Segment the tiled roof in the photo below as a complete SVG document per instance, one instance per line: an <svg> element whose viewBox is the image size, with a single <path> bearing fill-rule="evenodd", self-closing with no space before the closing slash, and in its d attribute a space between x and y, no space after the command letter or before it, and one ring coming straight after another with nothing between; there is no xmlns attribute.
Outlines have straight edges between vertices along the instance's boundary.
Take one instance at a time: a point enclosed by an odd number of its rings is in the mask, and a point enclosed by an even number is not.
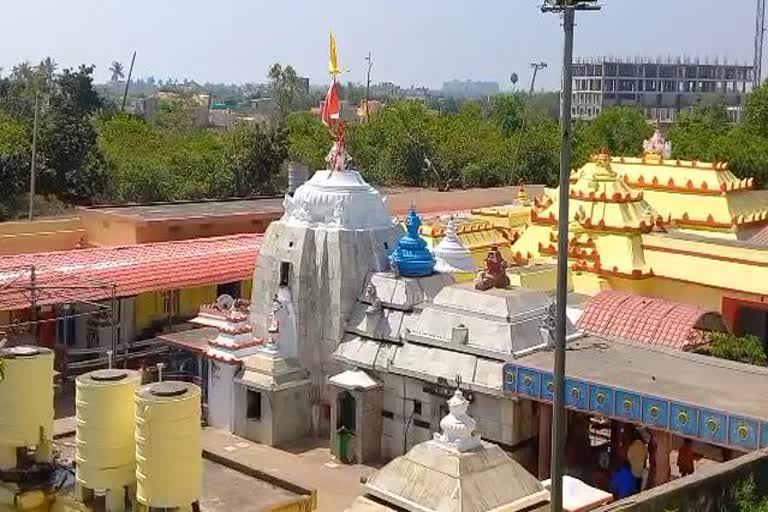
<svg viewBox="0 0 768 512"><path fill-rule="evenodd" d="M759 230L750 237L747 241L754 244L765 247L768 247L768 225Z"/></svg>
<svg viewBox="0 0 768 512"><path fill-rule="evenodd" d="M97 300L111 297L111 285L115 286L116 296L129 296L144 292L185 288L209 284L233 282L250 277L262 242L262 234L245 234L241 235L114 247L84 249L54 252L0 256L0 310L22 309L30 306L30 295L24 288L30 284L30 266L34 266L38 305L71 302L74 298L84 300Z"/></svg>
<svg viewBox="0 0 768 512"><path fill-rule="evenodd" d="M688 349L707 341L697 327L704 316L717 314L694 306L656 298L651 298L618 291L603 291L588 300L583 313L576 324L578 328L590 334L621 338L639 343L681 350Z"/></svg>

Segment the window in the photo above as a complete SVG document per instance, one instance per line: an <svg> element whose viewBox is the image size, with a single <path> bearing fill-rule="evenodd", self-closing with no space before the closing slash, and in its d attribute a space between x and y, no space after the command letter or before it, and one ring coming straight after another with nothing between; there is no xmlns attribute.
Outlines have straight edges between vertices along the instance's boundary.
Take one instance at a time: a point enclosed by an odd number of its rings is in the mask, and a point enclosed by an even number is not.
<svg viewBox="0 0 768 512"><path fill-rule="evenodd" d="M162 306L164 315L171 317L176 316L179 310L179 290L165 290L161 292Z"/></svg>
<svg viewBox="0 0 768 512"><path fill-rule="evenodd" d="M290 276L291 266L290 262L281 262L280 269L280 277L279 286L289 286L290 282Z"/></svg>
<svg viewBox="0 0 768 512"><path fill-rule="evenodd" d="M384 410L382 410L382 417L390 419L393 419L394 417L394 413L390 411Z"/></svg>
<svg viewBox="0 0 768 512"><path fill-rule="evenodd" d="M421 415L422 413L422 402L418 400L414 400L413 409L413 413L416 415Z"/></svg>
<svg viewBox="0 0 768 512"><path fill-rule="evenodd" d="M260 421L262 413L262 397L260 392L251 390L247 390L247 412L246 417L247 419Z"/></svg>

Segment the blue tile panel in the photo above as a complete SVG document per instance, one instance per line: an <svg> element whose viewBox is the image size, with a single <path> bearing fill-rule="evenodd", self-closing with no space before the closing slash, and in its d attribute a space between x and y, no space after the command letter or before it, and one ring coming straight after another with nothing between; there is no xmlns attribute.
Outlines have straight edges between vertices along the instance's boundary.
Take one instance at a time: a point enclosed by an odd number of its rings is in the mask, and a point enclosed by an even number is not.
<svg viewBox="0 0 768 512"><path fill-rule="evenodd" d="M724 444L727 440L727 432L728 430L727 417L723 414L708 410L702 409L699 413L699 437L704 440L719 444Z"/></svg>
<svg viewBox="0 0 768 512"><path fill-rule="evenodd" d="M542 373L541 396L542 399L548 401L554 401L554 390L553 375L546 373Z"/></svg>
<svg viewBox="0 0 768 512"><path fill-rule="evenodd" d="M617 390L615 393L615 412L616 416L638 422L642 421L642 403L641 396L636 394Z"/></svg>
<svg viewBox="0 0 768 512"><path fill-rule="evenodd" d="M538 398L540 397L541 382L541 374L534 370L518 367L517 378L517 393L529 396L529 397Z"/></svg>
<svg viewBox="0 0 768 512"><path fill-rule="evenodd" d="M565 379L565 398L566 406L572 408L584 411L588 411L588 386L583 382L571 379Z"/></svg>
<svg viewBox="0 0 768 512"><path fill-rule="evenodd" d="M590 393L589 410L603 414L607 416L614 416L614 390L608 387L596 385L589 385Z"/></svg>
<svg viewBox="0 0 768 512"><path fill-rule="evenodd" d="M670 407L670 428L671 430L687 436L697 436L698 432L698 410L693 407L673 402Z"/></svg>
<svg viewBox="0 0 768 512"><path fill-rule="evenodd" d="M655 398L648 397L643 399L643 415L642 422L650 426L654 426L669 429L669 402Z"/></svg>
<svg viewBox="0 0 768 512"><path fill-rule="evenodd" d="M714 444L749 450L768 447L768 422L737 416L728 416L725 412L706 409L688 404L670 401L659 397L647 396L598 384L593 384L575 379L565 378L565 401L568 408L604 415L671 431L683 436L695 438ZM505 392L529 397L550 403L553 399L552 373L508 363L503 367L503 388Z"/></svg>
<svg viewBox="0 0 768 512"><path fill-rule="evenodd" d="M732 416L729 418L728 437L728 441L730 445L751 449L758 449L758 425L756 421L742 417Z"/></svg>

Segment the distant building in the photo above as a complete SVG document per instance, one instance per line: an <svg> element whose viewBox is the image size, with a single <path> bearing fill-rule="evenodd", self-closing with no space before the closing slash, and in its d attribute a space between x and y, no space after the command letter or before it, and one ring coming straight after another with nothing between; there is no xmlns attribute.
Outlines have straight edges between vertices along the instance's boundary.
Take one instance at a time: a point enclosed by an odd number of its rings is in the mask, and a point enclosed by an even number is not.
<svg viewBox="0 0 768 512"><path fill-rule="evenodd" d="M163 103L174 102L184 102L190 111L193 124L197 127L206 127L209 123L209 111L211 107L211 98L210 94L185 94L169 91L160 91L155 95L137 100L134 104L134 113L148 120L152 119L157 113Z"/></svg>
<svg viewBox="0 0 768 512"><path fill-rule="evenodd" d="M442 94L445 96L461 98L473 98L490 96L499 94L499 85L497 82L464 80L465 81L451 80L453 81L443 83L442 90Z"/></svg>
<svg viewBox="0 0 768 512"><path fill-rule="evenodd" d="M752 66L734 64L701 62L679 59L672 61L639 61L601 57L590 61L580 60L573 64L573 94L572 115L579 119L592 119L604 108L617 105L635 105L641 107L647 119L667 124L672 123L680 111L704 100L721 97L725 100L731 121L738 121L746 94L751 90L753 70Z"/></svg>

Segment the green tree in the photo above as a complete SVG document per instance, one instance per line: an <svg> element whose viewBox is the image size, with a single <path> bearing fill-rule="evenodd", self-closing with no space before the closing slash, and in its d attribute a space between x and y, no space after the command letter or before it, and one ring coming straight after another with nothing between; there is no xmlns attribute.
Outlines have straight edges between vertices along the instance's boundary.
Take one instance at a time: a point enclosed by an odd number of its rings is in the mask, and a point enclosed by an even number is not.
<svg viewBox="0 0 768 512"><path fill-rule="evenodd" d="M227 149L225 159L225 165L231 176L233 196L246 196L270 194L276 193L278 189L278 180L281 167L288 153L285 130L279 127L275 128L263 128L255 123L238 123L227 135Z"/></svg>
<svg viewBox="0 0 768 512"><path fill-rule="evenodd" d="M280 63L275 63L270 68L268 74L269 85L270 91L275 102L280 119L284 119L287 115L301 99L304 93L303 88L302 81L292 66L288 65L284 67Z"/></svg>
<svg viewBox="0 0 768 512"><path fill-rule="evenodd" d="M65 69L55 80L55 89L49 100L49 110L42 119L39 136L41 160L40 185L40 193L49 193L76 202L87 202L101 195L106 187L106 177L103 171L99 154L95 152L97 135L93 122L93 118L103 104L93 86L93 66L82 65L77 70Z"/></svg>
<svg viewBox="0 0 768 512"><path fill-rule="evenodd" d="M288 156L291 160L301 162L311 170L322 169L326 166L325 158L332 145L333 139L328 129L320 120L318 116L310 112L293 112L287 116L287 134Z"/></svg>
<svg viewBox="0 0 768 512"><path fill-rule="evenodd" d="M725 104L721 101L706 103L699 103L681 112L669 134L669 138L673 141L673 153L676 158L708 161L715 160L722 156L722 142L721 137L727 134L730 129Z"/></svg>
<svg viewBox="0 0 768 512"><path fill-rule="evenodd" d="M768 497L759 495L757 487L754 480L754 477L750 475L750 477L742 481L736 486L735 497L737 508L737 512L768 512Z"/></svg>
<svg viewBox="0 0 768 512"><path fill-rule="evenodd" d="M500 128L505 136L510 136L521 128L523 115L524 103L519 94L503 94L494 96L491 100L490 106L491 112L491 117L496 125Z"/></svg>
<svg viewBox="0 0 768 512"><path fill-rule="evenodd" d="M604 147L608 149L612 154L630 156L639 155L642 150L642 142L651 135L652 129L646 121L641 110L635 107L612 107L604 109L589 123L586 138L588 145L593 151L597 151Z"/></svg>
<svg viewBox="0 0 768 512"><path fill-rule="evenodd" d="M751 364L765 366L768 362L768 356L760 339L753 335L739 336L728 333L715 333L712 338L711 342L701 350L704 353L719 358Z"/></svg>
<svg viewBox="0 0 768 512"><path fill-rule="evenodd" d="M764 137L768 137L768 84L764 84L754 89L747 97L745 105L744 119L744 123L746 127L752 130L757 134Z"/></svg>

